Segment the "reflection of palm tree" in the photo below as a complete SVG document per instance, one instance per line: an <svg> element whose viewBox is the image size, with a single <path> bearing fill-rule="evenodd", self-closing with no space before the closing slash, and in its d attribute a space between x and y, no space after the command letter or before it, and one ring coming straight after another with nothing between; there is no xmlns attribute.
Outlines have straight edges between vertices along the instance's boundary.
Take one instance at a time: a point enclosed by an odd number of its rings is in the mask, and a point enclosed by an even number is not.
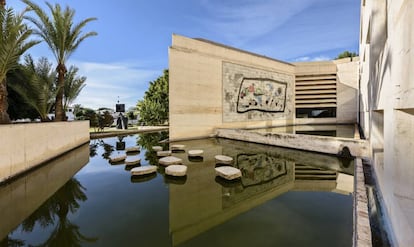
<svg viewBox="0 0 414 247"><path fill-rule="evenodd" d="M146 149L147 151L145 154L145 159L148 160L149 164L153 165L157 165L158 163L158 158L155 152L152 151L152 147L160 145L160 143L159 142L168 138L168 132L162 131L164 132L147 133L143 133L139 135L137 142L138 145ZM168 148L168 143L164 143L166 144L162 144L162 145L164 149Z"/></svg>
<svg viewBox="0 0 414 247"><path fill-rule="evenodd" d="M81 246L81 243L86 242L96 242L97 238L90 238L86 237L80 233L79 226L72 223L65 217L61 218L59 216L59 222L57 226L53 231L48 239L43 243L38 246Z"/></svg>
<svg viewBox="0 0 414 247"><path fill-rule="evenodd" d="M57 225L47 240L39 246L79 246L83 242L95 242L97 238L88 238L81 234L78 226L70 222L67 218L69 212L73 213L77 211L80 206L79 202L88 200L84 192L85 188L81 185L79 181L74 178L72 178L30 216L22 223L22 229L30 233L37 222L43 228L55 223L56 215L58 220Z"/></svg>
<svg viewBox="0 0 414 247"><path fill-rule="evenodd" d="M7 237L5 238L1 241L0 242L0 247L7 247L11 246L15 247L19 246L23 246L25 245L25 241L22 240L9 238L9 236L5 236Z"/></svg>

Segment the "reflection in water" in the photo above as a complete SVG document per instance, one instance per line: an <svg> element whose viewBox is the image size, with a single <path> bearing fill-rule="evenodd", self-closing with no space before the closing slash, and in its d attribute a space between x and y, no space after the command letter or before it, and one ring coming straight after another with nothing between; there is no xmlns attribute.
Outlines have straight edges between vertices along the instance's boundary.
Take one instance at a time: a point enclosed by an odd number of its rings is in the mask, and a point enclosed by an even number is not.
<svg viewBox="0 0 414 247"><path fill-rule="evenodd" d="M39 208L22 223L22 229L27 232L31 232L36 224L36 223L43 228L45 228L50 225L55 225L54 229L50 235L44 243L40 244L40 246L79 246L83 243L97 241L97 239L84 236L80 231L79 227L68 220L68 213L75 213L79 208L79 202L88 200L84 192L85 188L73 177Z"/></svg>
<svg viewBox="0 0 414 247"><path fill-rule="evenodd" d="M25 232L32 232L36 226L43 228L54 227L48 238L38 246L81 246L82 243L92 243L97 241L97 238L92 238L84 236L77 225L72 223L68 218L69 213L74 214L79 209L80 205L79 203L88 200L84 192L85 189L76 178L72 178L51 197L45 202L21 223L21 230ZM20 246L25 241L12 239L8 237L1 242L2 246L6 244L9 246Z"/></svg>
<svg viewBox="0 0 414 247"><path fill-rule="evenodd" d="M240 216L291 191L325 191L329 193L334 192L346 195L349 199L353 190L352 185L352 173L352 167L343 167L341 160L336 157L301 151L222 139L211 139L207 141L196 141L180 142L188 147L204 149L204 159L202 163L195 163L184 154L173 154L183 159L188 168L187 180L185 186L176 186L170 185L169 189L170 195L170 226L173 246L184 244L190 246L200 244L205 235L210 237L212 229L222 228L222 224ZM216 176L211 168L216 166L214 157L217 153L232 157L234 161L233 166L239 168L243 176L238 180L228 181ZM352 225L347 225L350 234L345 242L350 243L352 232ZM339 180L348 180L351 184L348 188L343 182ZM211 185L211 178L215 179L215 186ZM279 230L280 225L272 225ZM254 244L254 236L249 244ZM351 214L344 217L350 219ZM282 229L280 235L284 234Z"/></svg>
<svg viewBox="0 0 414 247"><path fill-rule="evenodd" d="M353 189L345 185L346 181L352 181L352 164L347 168L342 166L340 160L335 157L300 151L214 138L181 142L189 149L203 149L203 160L192 160L186 153L174 153L174 156L181 158L188 169L186 177L176 178L165 175L165 167L159 165L157 173L141 177L131 175L127 166L108 166L105 157L114 151L118 137L91 141L90 150L86 150L86 156L91 155L90 163L72 177L73 172L55 188L62 187L51 197L52 192L34 207L31 211L5 231L3 243L17 246L31 244L69 246L89 245L124 246L224 246L228 245L245 246L304 246L329 246L333 243L352 244L352 198L349 194ZM124 137L125 146L140 145L143 151L134 155L140 158L143 166L151 164L158 165L156 154L150 149L168 136L166 132ZM233 157L235 166L242 170L242 178L236 181L227 181L215 176L215 157L218 153ZM65 174L64 166L59 166L62 170L49 176L54 178L58 174ZM170 144L163 143L164 151ZM36 190L35 196L28 201L38 197Z"/></svg>
<svg viewBox="0 0 414 247"><path fill-rule="evenodd" d="M164 151L169 149L169 144L167 143L161 143L159 142L168 139L168 132L164 131L161 132L146 133L142 133L139 137L137 141L137 144L147 150L145 154L145 158L149 163L151 165L158 165L158 158L156 153L152 149L153 146L162 146Z"/></svg>

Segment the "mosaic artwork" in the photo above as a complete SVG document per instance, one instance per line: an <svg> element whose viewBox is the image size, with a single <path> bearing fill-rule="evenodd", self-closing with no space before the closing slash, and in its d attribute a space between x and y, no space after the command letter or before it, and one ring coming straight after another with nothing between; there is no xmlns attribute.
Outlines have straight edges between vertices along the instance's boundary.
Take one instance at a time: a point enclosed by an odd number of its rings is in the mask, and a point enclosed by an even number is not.
<svg viewBox="0 0 414 247"><path fill-rule="evenodd" d="M287 174L286 161L283 159L276 158L268 155L258 153L260 154L239 154L237 157L237 167L241 170L243 175L242 180L243 187L258 185L270 182L271 181Z"/></svg>
<svg viewBox="0 0 414 247"><path fill-rule="evenodd" d="M294 77L292 74L273 71L231 63L223 62L222 74L223 94L223 122L263 121L278 121L293 118L294 100Z"/></svg>
<svg viewBox="0 0 414 247"><path fill-rule="evenodd" d="M239 91L237 103L237 112L242 113L255 110L257 111L270 112L284 112L286 103L286 95L287 83L283 82L276 81L271 79L255 78L243 78Z"/></svg>

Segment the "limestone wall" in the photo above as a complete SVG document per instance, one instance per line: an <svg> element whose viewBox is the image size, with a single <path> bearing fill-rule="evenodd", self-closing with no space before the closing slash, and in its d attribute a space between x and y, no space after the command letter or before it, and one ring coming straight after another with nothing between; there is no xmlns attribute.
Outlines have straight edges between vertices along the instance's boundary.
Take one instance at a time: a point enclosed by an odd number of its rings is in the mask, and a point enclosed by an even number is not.
<svg viewBox="0 0 414 247"><path fill-rule="evenodd" d="M383 199L389 221L392 227L395 246L414 246L414 127L414 73L412 69L414 65L414 33L413 29L414 17L414 2L407 0L390 0L386 1L364 0L361 5L361 25L360 48L361 66L360 64L361 82L360 123L363 127L365 136L370 140L371 146L372 161Z"/></svg>
<svg viewBox="0 0 414 247"><path fill-rule="evenodd" d="M294 102L293 98L294 82L294 66L290 64L218 44L203 40L192 39L177 35L173 35L172 45L169 50L169 81L170 139L176 139L207 136L212 134L214 129L218 127L264 127L279 124L293 123L294 114ZM277 107L275 102L266 102L266 93L272 93L271 89L280 96ZM249 111L255 107L261 111ZM246 89L247 96L240 91ZM239 108L236 107L239 101Z"/></svg>
<svg viewBox="0 0 414 247"><path fill-rule="evenodd" d="M0 125L1 140L0 145L0 183L18 174L34 167L61 154L89 141L89 121L74 121L72 122L57 122L43 123L21 124Z"/></svg>

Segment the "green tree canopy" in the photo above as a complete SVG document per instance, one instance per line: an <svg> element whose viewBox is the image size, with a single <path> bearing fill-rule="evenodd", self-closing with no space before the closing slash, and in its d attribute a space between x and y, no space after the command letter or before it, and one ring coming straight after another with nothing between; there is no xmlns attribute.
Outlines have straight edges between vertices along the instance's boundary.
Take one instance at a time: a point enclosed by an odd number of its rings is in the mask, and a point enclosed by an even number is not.
<svg viewBox="0 0 414 247"><path fill-rule="evenodd" d="M50 11L51 17L37 4L29 0L21 0L33 10L37 17L29 16L24 17L35 25L35 29L33 33L39 36L46 42L56 59L57 63L56 70L58 74L58 89L55 102L55 121L65 121L65 116L63 106L65 75L67 71L66 64L68 59L79 46L82 41L89 37L97 35L97 32L91 32L83 33L82 30L89 22L96 20L96 18L88 18L75 24L74 21L75 10L67 6L64 10L59 4L52 5L48 1L46 4Z"/></svg>
<svg viewBox="0 0 414 247"><path fill-rule="evenodd" d="M77 98L81 91L85 86L86 77L82 76L82 77L78 76L77 74L79 70L78 68L74 66L70 66L70 67L65 76L64 93L64 110L67 111L68 106Z"/></svg>
<svg viewBox="0 0 414 247"><path fill-rule="evenodd" d="M47 114L49 114L54 104L54 100L56 95L56 72L53 70L52 65L45 57L40 58L36 64L31 56L27 55L25 58L25 62L21 67L20 73L11 79L9 84L14 90L20 94L27 104L36 109L42 121L49 121Z"/></svg>
<svg viewBox="0 0 414 247"><path fill-rule="evenodd" d="M146 91L143 99L138 101L137 106L140 116L140 121L147 125L157 125L166 123L168 121L169 107L168 89L169 79L169 71L164 69L163 75L159 77L154 81L150 82L148 90Z"/></svg>
<svg viewBox="0 0 414 247"><path fill-rule="evenodd" d="M0 6L0 123L9 123L10 119L7 111L8 107L8 97L6 77L8 72L18 67L18 61L21 55L31 47L38 43L37 41L27 41L32 32L23 22L23 17L25 12L16 15L12 8L4 8L5 2L4 0Z"/></svg>
<svg viewBox="0 0 414 247"><path fill-rule="evenodd" d="M350 57L353 58L351 57L356 57L359 55L355 52L345 51L341 53L334 59L338 59Z"/></svg>

